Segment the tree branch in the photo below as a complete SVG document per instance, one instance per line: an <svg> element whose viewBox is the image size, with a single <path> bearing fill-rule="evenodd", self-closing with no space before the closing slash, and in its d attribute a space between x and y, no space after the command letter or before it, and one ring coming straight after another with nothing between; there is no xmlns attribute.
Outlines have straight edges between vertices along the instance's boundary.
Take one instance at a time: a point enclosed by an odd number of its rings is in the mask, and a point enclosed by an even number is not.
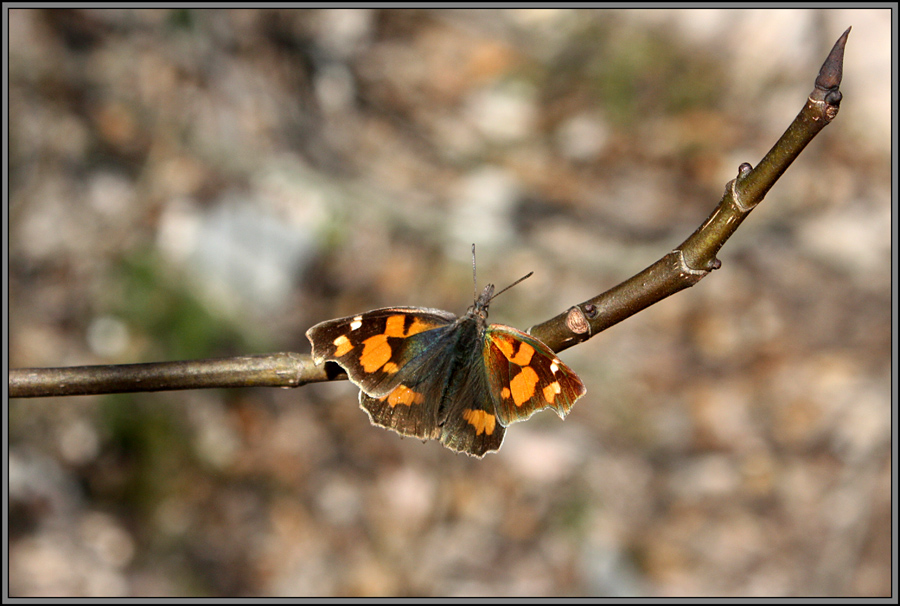
<svg viewBox="0 0 900 606"><path fill-rule="evenodd" d="M41 397L212 388L255 387L297 387L308 383L332 380L343 372L335 365L316 366L308 354L285 352L278 353L215 359L137 364L46 368L11 369L9 376L10 397Z"/></svg>
<svg viewBox="0 0 900 606"><path fill-rule="evenodd" d="M558 352L584 341L645 308L698 282L721 264L715 255L807 145L837 114L842 96L838 88L841 82L844 51L850 27L835 44L819 73L805 106L779 140L754 169L746 162L739 167L737 177L728 183L721 201L701 226L677 248L638 274L609 290L545 322L532 327L529 332ZM210 388L251 387L297 387L308 383L347 378L341 368L332 362L317 367L309 355L289 352L231 358L127 365L16 369L9 370L9 397L39 397Z"/></svg>

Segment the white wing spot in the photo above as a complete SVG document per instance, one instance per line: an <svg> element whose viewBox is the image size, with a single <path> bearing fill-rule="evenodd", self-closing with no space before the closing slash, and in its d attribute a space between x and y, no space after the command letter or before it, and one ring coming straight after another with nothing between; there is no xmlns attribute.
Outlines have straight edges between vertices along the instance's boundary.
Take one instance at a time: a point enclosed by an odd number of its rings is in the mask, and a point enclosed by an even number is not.
<svg viewBox="0 0 900 606"><path fill-rule="evenodd" d="M351 331L354 331L360 328L362 324L362 316L356 316L351 323L350 326Z"/></svg>
<svg viewBox="0 0 900 606"><path fill-rule="evenodd" d="M551 364L550 368L551 372L555 374L559 369L559 367L557 364L558 360L554 359Z"/></svg>

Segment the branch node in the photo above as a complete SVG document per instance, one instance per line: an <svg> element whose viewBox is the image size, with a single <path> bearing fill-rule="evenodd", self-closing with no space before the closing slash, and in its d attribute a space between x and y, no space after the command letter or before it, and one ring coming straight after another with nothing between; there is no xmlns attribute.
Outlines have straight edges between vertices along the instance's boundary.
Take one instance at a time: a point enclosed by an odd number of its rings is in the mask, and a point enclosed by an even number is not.
<svg viewBox="0 0 900 606"><path fill-rule="evenodd" d="M568 329L572 332L579 335L589 334L590 330L590 325L584 311L579 306L573 306L568 310L565 321Z"/></svg>
<svg viewBox="0 0 900 606"><path fill-rule="evenodd" d="M709 274L710 269L696 269L691 267L686 261L684 253L681 249L676 249L671 252L675 255L675 262L677 266L677 270L681 274L693 284Z"/></svg>
<svg viewBox="0 0 900 606"><path fill-rule="evenodd" d="M742 198L737 187L737 183L738 179L732 179L728 185L728 190L733 201L738 210L742 213L748 213L754 206L748 206L743 203ZM744 177L750 174L750 171L742 172L739 174L738 178ZM748 167L750 164L745 163ZM743 168L744 164L741 165Z"/></svg>

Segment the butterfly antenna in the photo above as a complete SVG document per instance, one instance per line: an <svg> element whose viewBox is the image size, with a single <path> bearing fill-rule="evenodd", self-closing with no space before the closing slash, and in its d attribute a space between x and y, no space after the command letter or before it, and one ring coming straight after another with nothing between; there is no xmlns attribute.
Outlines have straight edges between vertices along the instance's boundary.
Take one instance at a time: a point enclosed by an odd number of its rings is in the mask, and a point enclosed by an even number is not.
<svg viewBox="0 0 900 606"><path fill-rule="evenodd" d="M522 277L503 289L492 296L490 300L492 300L504 292L510 289L523 281L533 275L534 272L532 271Z"/></svg>
<svg viewBox="0 0 900 606"><path fill-rule="evenodd" d="M473 271L473 300L476 300L478 297L477 289L476 268L475 245L473 242L472 247Z"/></svg>

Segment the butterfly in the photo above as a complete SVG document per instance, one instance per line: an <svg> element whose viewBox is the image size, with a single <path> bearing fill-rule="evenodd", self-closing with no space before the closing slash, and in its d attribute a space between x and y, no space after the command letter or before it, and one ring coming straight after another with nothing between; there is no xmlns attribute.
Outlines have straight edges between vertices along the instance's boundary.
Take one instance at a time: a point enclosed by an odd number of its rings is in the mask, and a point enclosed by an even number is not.
<svg viewBox="0 0 900 606"><path fill-rule="evenodd" d="M320 323L307 330L315 363L336 362L345 370L351 382L360 388L359 403L369 416L371 423L410 437L440 440L447 448L479 458L501 447L507 425L528 419L533 413L550 407L563 419L586 390L580 378L546 345L533 336L512 327L487 321L489 303L496 297L493 284L488 284L462 317L440 309L413 307L389 307ZM530 273L500 293L527 278Z"/></svg>

